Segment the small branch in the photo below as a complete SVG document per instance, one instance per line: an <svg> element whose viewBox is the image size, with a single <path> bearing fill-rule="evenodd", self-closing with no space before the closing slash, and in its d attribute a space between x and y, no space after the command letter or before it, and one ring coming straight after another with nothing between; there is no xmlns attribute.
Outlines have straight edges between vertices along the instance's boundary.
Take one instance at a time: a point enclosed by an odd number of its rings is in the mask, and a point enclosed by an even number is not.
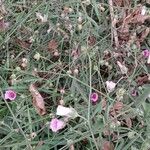
<svg viewBox="0 0 150 150"><path fill-rule="evenodd" d="M114 15L113 4L112 0L109 0L109 6L111 19L112 25L112 29L111 27L112 33L112 42L114 37L115 46L118 47L119 45L118 37L116 27L116 23Z"/></svg>

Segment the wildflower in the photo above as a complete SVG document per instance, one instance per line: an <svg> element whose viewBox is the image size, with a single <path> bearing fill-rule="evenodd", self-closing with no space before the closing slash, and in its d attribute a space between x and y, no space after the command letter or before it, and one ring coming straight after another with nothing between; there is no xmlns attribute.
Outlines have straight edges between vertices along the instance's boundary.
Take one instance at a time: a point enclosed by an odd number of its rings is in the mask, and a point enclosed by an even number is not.
<svg viewBox="0 0 150 150"><path fill-rule="evenodd" d="M65 94L65 90L62 88L60 91L61 94Z"/></svg>
<svg viewBox="0 0 150 150"><path fill-rule="evenodd" d="M98 94L95 92L93 92L90 97L91 101L93 102L97 102L98 100Z"/></svg>
<svg viewBox="0 0 150 150"><path fill-rule="evenodd" d="M106 87L109 93L114 91L115 87L116 87L116 83L115 83L111 81L106 81Z"/></svg>
<svg viewBox="0 0 150 150"><path fill-rule="evenodd" d="M62 105L66 104L65 103L63 99L61 99L60 101L59 99L59 104Z"/></svg>
<svg viewBox="0 0 150 150"><path fill-rule="evenodd" d="M120 69L122 74L127 74L128 70L128 69L125 65L121 64L118 60L117 63Z"/></svg>
<svg viewBox="0 0 150 150"><path fill-rule="evenodd" d="M33 57L34 59L38 61L40 59L41 55L38 53L36 53Z"/></svg>
<svg viewBox="0 0 150 150"><path fill-rule="evenodd" d="M82 24L78 24L78 29L79 31L82 30L83 27Z"/></svg>
<svg viewBox="0 0 150 150"><path fill-rule="evenodd" d="M60 55L58 51L55 51L53 55L56 57L58 57Z"/></svg>
<svg viewBox="0 0 150 150"><path fill-rule="evenodd" d="M136 97L138 94L137 90L133 89L131 92L131 95L134 97Z"/></svg>
<svg viewBox="0 0 150 150"><path fill-rule="evenodd" d="M22 58L22 62L21 66L24 68L27 67L28 62L27 58Z"/></svg>
<svg viewBox="0 0 150 150"><path fill-rule="evenodd" d="M56 118L55 118L51 120L50 125L50 129L54 132L56 132L64 128L66 124L64 121Z"/></svg>
<svg viewBox="0 0 150 150"><path fill-rule="evenodd" d="M74 119L74 117L75 119L78 115L77 111L73 108L63 107L65 106L59 105L58 106L56 111L56 115L62 116Z"/></svg>
<svg viewBox="0 0 150 150"><path fill-rule="evenodd" d="M43 23L47 22L48 16L44 14L42 17L42 14L37 12L36 15L37 19L41 21Z"/></svg>
<svg viewBox="0 0 150 150"><path fill-rule="evenodd" d="M15 100L17 95L15 91L11 90L7 90L5 93L4 98L7 99L11 100Z"/></svg>
<svg viewBox="0 0 150 150"><path fill-rule="evenodd" d="M147 64L150 64L150 50L146 49L145 50L144 49L142 53L145 58L147 58Z"/></svg>
<svg viewBox="0 0 150 150"><path fill-rule="evenodd" d="M142 53L145 58L148 58L150 54L150 51L146 49L147 50L143 50Z"/></svg>
<svg viewBox="0 0 150 150"><path fill-rule="evenodd" d="M79 24L82 24L83 19L81 18L83 17L79 16L78 20L77 20Z"/></svg>
<svg viewBox="0 0 150 150"><path fill-rule="evenodd" d="M75 74L73 75L78 75L79 71L78 69L74 69L73 73Z"/></svg>
<svg viewBox="0 0 150 150"><path fill-rule="evenodd" d="M121 89L118 89L116 93L117 97L118 100L122 100L124 95L126 91L124 88L119 88Z"/></svg>
<svg viewBox="0 0 150 150"><path fill-rule="evenodd" d="M72 73L71 69L70 71L69 69L66 73L69 75L73 74Z"/></svg>

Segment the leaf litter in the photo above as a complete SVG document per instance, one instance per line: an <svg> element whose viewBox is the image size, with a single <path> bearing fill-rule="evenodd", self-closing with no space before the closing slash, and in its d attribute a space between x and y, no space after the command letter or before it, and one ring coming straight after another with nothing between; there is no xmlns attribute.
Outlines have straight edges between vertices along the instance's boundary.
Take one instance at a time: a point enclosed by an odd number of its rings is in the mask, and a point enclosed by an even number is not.
<svg viewBox="0 0 150 150"><path fill-rule="evenodd" d="M30 84L29 89L30 92L32 96L32 103L36 110L38 114L42 116L46 114L46 112L45 103L43 98L39 92L34 84Z"/></svg>

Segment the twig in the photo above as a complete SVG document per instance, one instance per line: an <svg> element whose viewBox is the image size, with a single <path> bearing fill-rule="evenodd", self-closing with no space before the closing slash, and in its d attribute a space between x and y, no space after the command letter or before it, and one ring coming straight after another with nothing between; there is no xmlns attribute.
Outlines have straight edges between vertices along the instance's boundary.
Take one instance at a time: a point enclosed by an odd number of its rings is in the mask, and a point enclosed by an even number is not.
<svg viewBox="0 0 150 150"><path fill-rule="evenodd" d="M117 48L119 45L118 37L116 29L116 23L114 15L113 4L112 0L109 0L109 6L111 19L112 25L112 29L111 27L112 33L112 42L114 37L115 44Z"/></svg>

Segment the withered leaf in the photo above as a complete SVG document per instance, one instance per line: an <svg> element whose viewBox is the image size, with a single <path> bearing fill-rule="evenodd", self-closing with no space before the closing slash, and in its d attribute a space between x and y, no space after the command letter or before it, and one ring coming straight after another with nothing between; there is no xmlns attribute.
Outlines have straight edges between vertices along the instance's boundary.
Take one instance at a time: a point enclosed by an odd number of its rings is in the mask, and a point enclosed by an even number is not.
<svg viewBox="0 0 150 150"><path fill-rule="evenodd" d="M43 98L39 92L38 91L34 84L30 84L29 88L29 92L30 91L33 98L32 102L33 100L33 105L37 111L37 112L39 115L43 115L47 113L46 112L44 101Z"/></svg>
<svg viewBox="0 0 150 150"><path fill-rule="evenodd" d="M123 107L123 103L118 101L114 104L113 109L114 109L118 111L120 111Z"/></svg>
<svg viewBox="0 0 150 150"><path fill-rule="evenodd" d="M94 46L96 44L96 40L95 36L92 35L88 37L88 45L90 46Z"/></svg>
<svg viewBox="0 0 150 150"><path fill-rule="evenodd" d="M130 23L134 24L134 23L138 24L136 23L142 23L142 24L146 21L144 20L150 19L150 16L149 15L145 15L139 14L135 16L131 19Z"/></svg>
<svg viewBox="0 0 150 150"><path fill-rule="evenodd" d="M150 28L147 27L141 34L139 40L139 42L143 42L150 32Z"/></svg>
<svg viewBox="0 0 150 150"><path fill-rule="evenodd" d="M4 31L9 27L9 23L4 21L3 17L1 20L0 18L0 32L3 31Z"/></svg>
<svg viewBox="0 0 150 150"><path fill-rule="evenodd" d="M148 76L149 75L143 74L145 75L141 75L137 77L136 81L139 87L140 86L144 84L149 83Z"/></svg>
<svg viewBox="0 0 150 150"><path fill-rule="evenodd" d="M53 40L49 41L48 46L49 50L56 50L58 47L58 42L56 40L52 39Z"/></svg>
<svg viewBox="0 0 150 150"><path fill-rule="evenodd" d="M127 127L130 128L132 127L132 122L130 118L127 118L125 119Z"/></svg>
<svg viewBox="0 0 150 150"><path fill-rule="evenodd" d="M114 5L119 6L119 7L123 6L126 7L124 6L128 7L129 6L131 2L130 1L132 0L113 0Z"/></svg>
<svg viewBox="0 0 150 150"><path fill-rule="evenodd" d="M0 0L0 14L4 15L8 13L7 12L4 5L4 0Z"/></svg>
<svg viewBox="0 0 150 150"><path fill-rule="evenodd" d="M23 48L28 49L30 48L31 44L29 41L24 41L17 38L15 40L16 44Z"/></svg>
<svg viewBox="0 0 150 150"><path fill-rule="evenodd" d="M114 146L112 142L108 141L104 141L102 146L102 150L114 150Z"/></svg>

